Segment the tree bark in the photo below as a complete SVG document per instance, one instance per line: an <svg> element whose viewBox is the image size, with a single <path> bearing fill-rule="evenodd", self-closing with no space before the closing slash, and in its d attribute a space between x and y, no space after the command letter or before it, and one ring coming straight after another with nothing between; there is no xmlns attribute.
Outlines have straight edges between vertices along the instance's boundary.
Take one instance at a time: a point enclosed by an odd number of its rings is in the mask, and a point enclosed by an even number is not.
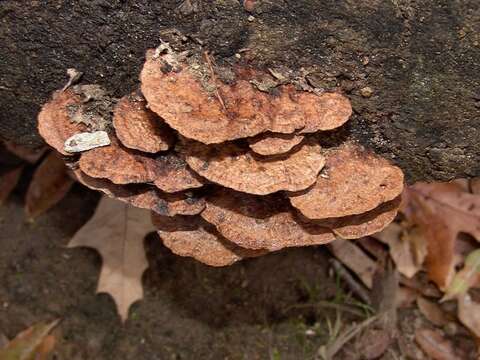
<svg viewBox="0 0 480 360"><path fill-rule="evenodd" d="M138 77L146 49L158 46L161 41L183 36L184 47L191 43L211 53L220 68L241 61L260 68L280 71L292 81L328 91L340 90L351 99L355 112L344 132L348 138L355 139L401 166L409 180L445 180L457 177L480 176L480 2L474 0L256 0L253 12L248 12L239 0L167 0L163 1L103 0L46 0L28 1L2 0L0 4L0 137L33 146L42 142L36 131L36 115L53 90L60 88L66 83L65 69L73 67L85 73L83 81L102 84L116 96L127 94L138 86Z"/></svg>

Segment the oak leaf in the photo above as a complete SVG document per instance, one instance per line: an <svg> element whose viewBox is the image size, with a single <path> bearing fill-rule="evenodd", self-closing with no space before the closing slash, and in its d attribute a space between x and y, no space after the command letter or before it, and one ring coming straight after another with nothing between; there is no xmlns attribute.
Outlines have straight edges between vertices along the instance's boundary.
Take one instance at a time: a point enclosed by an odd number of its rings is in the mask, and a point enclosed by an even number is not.
<svg viewBox="0 0 480 360"><path fill-rule="evenodd" d="M457 236L461 232L469 234L480 241L480 196L465 192L460 184L452 183L418 183L405 190L407 201L403 211L408 220L421 228L427 243L427 253L425 266L430 279L438 285L441 289L445 289L451 282L455 273L455 244Z"/></svg>
<svg viewBox="0 0 480 360"><path fill-rule="evenodd" d="M479 341L480 339L480 303L473 301L469 294L464 294L458 298L458 317L462 324L466 326L473 334Z"/></svg>
<svg viewBox="0 0 480 360"><path fill-rule="evenodd" d="M41 323L32 326L18 334L11 342L7 344L5 348L0 349L0 359L5 360L46 360L48 354L53 349L55 342L55 338L49 333L58 325L58 320L47 324Z"/></svg>
<svg viewBox="0 0 480 360"><path fill-rule="evenodd" d="M148 266L143 244L143 238L147 233L155 230L151 223L149 211L130 206L120 201L104 196L101 200L93 216L73 237L67 247L89 247L98 251L103 259L103 263L97 288L98 293L109 293L113 298L122 321L126 321L129 308L132 304L143 297L143 290L141 280L142 274Z"/></svg>
<svg viewBox="0 0 480 360"><path fill-rule="evenodd" d="M55 152L51 152L36 169L27 191L26 198L25 210L29 219L34 219L48 210L53 206L63 199L75 181L69 176L64 162Z"/></svg>
<svg viewBox="0 0 480 360"><path fill-rule="evenodd" d="M423 351L432 359L437 360L459 360L459 358L454 351L453 344L447 339L438 331L432 330L425 328L417 329L415 333L415 339L418 344Z"/></svg>
<svg viewBox="0 0 480 360"><path fill-rule="evenodd" d="M0 206L5 202L10 194L14 189L18 183L21 174L24 166L19 166L8 171L0 175Z"/></svg>

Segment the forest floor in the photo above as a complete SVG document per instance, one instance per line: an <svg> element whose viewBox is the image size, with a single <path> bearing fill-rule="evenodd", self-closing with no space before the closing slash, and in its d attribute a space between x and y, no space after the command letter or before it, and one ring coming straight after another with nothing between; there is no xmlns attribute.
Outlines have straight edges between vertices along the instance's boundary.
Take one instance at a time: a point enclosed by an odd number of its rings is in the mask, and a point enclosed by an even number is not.
<svg viewBox="0 0 480 360"><path fill-rule="evenodd" d="M434 270L432 262L413 264L409 250L404 253L391 242L388 247L369 237L345 244L358 250L336 263L330 251L340 258L332 246L287 249L258 258L244 260L229 267L215 268L204 265L192 259L174 255L153 232L144 241L149 265L143 276L144 298L131 307L127 321L122 323L112 298L106 294L96 294L96 286L103 261L94 249L65 247L74 234L85 224L95 211L100 195L76 183L61 201L32 222L27 219L24 200L36 167L28 164L13 192L0 208L0 359L2 347L23 330L41 322L61 321L52 333L57 342L48 359L65 360L102 360L225 359L259 359L282 360L288 359L343 360L378 359L386 360L409 359L476 359L475 342L467 328L476 333L480 327L477 310L479 275L477 266L467 279L464 271L459 272L473 290L469 313L457 319L457 304L453 301L441 302L442 292L427 280L426 272ZM478 253L476 242L470 239L456 239L457 269L462 263L465 252ZM474 198L478 202L478 195L463 193L453 184L455 198L446 206L458 212L456 199ZM447 220L454 225L461 224L452 212L442 218L430 218L429 222ZM415 277L399 276L391 266L390 256L396 262L399 274L415 270ZM361 283L368 274L373 285L369 291ZM405 227L404 246L415 234ZM464 222L474 215L474 211L461 215ZM370 301L359 300L363 290ZM350 274L350 281L337 267ZM347 271L358 266L365 271ZM390 226L406 226L395 223Z"/></svg>
<svg viewBox="0 0 480 360"><path fill-rule="evenodd" d="M71 237L87 220L94 210L98 196L76 184L72 191L56 206L33 223L27 222L23 211L22 190L18 190L0 210L0 333L10 338L34 323L62 319L54 334L58 341L53 354L53 359L149 359L310 359L315 357L320 346L330 340L329 325L336 323L337 315L342 327L371 315L366 306L359 316L335 310L335 304L357 304L340 281L329 273L329 253L318 247L287 250L260 258L244 261L227 268L210 268L191 259L176 256L163 246L156 235L148 236L145 243L150 266L144 276L145 298L132 307L128 321L122 325L111 298L105 294L95 295L95 288L102 259L91 249L67 249L65 246ZM358 343L345 349L338 359L352 359ZM395 359L396 350L392 349L382 358ZM416 311L408 310L410 320Z"/></svg>

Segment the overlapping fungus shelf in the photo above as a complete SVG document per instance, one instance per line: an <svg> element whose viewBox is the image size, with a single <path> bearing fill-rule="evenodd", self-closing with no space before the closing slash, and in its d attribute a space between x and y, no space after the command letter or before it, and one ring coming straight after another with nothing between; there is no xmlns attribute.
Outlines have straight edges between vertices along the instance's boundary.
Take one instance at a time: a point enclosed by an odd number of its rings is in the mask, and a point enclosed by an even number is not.
<svg viewBox="0 0 480 360"><path fill-rule="evenodd" d="M152 210L153 222L163 243L178 255L192 257L211 266L227 266L245 258L259 256L288 247L319 245L333 241L337 238L354 239L369 235L386 227L396 216L403 187L403 172L384 159L349 140L327 148L321 145L322 138L330 136L347 122L352 112L349 100L339 93L319 93L300 91L290 84L277 84L272 91L262 91L254 84L269 75L258 70L237 66L232 69L233 79L224 82L216 74L215 64L208 58L200 56L188 58L171 50L164 44L155 50L149 50L140 76L141 88L119 99L112 98L97 85L81 85L55 92L51 100L43 106L38 118L39 131L49 145L68 158L78 181L90 188L138 207Z"/></svg>

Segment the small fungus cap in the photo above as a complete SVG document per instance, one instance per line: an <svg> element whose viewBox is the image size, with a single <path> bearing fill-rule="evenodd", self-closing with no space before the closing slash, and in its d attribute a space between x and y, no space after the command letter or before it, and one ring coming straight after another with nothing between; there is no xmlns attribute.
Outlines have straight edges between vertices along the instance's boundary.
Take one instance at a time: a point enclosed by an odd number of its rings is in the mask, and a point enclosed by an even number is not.
<svg viewBox="0 0 480 360"><path fill-rule="evenodd" d="M185 161L175 153L171 153L164 155L162 155L156 158L157 168L157 175L154 181L155 186L156 186L163 191L171 193L190 189L202 187L206 181L206 180L202 178L191 170Z"/></svg>
<svg viewBox="0 0 480 360"><path fill-rule="evenodd" d="M201 262L208 265L217 267L228 266L244 258L260 256L267 252L263 250L254 250L244 249L230 242L221 236L213 227L198 216L190 217L183 216L167 217L162 216L152 213L152 222L157 229L159 235L166 247L176 254L182 256L192 257Z"/></svg>
<svg viewBox="0 0 480 360"><path fill-rule="evenodd" d="M89 188L95 190L102 192L109 196L137 207L151 210L163 216L188 215L195 215L200 213L205 207L205 201L203 197L198 197L192 193L180 193L172 194L164 193L148 185L117 185L105 179L94 178L89 176L77 168L74 173L78 181Z"/></svg>
<svg viewBox="0 0 480 360"><path fill-rule="evenodd" d="M241 247L255 249L266 249L274 251L287 247L303 246L324 244L334 240L335 236L327 227L299 222L291 211L288 201L277 195L261 196L255 196L230 190L222 189L207 198L207 205L201 216L210 223L215 225L218 231L228 239Z"/></svg>
<svg viewBox="0 0 480 360"><path fill-rule="evenodd" d="M327 154L327 158L324 173L319 176L314 186L299 194L289 194L291 204L298 209L307 217L311 219L321 219L335 217L340 217L364 213L375 208L382 203L392 200L401 194L404 184L403 172L397 167L391 164L385 159L364 150L360 147L350 144L331 151Z"/></svg>
<svg viewBox="0 0 480 360"><path fill-rule="evenodd" d="M151 109L159 115L172 127L185 137L209 144L253 136L268 131L280 133L290 133L301 129L303 133L334 129L344 124L351 115L351 106L349 100L340 94L333 93L317 94L297 91L292 85L277 86L274 94L258 91L251 82L260 74L248 69L237 69L237 78L233 84L225 84L212 76L208 79L186 62L177 58L174 53L158 54L151 50L146 55L147 59L140 76L142 91ZM197 68L205 67L205 64L197 64Z"/></svg>
<svg viewBox="0 0 480 360"><path fill-rule="evenodd" d="M157 178L157 164L155 160L140 153L122 146L116 138L111 135L111 145L90 150L82 154L79 163L80 169L89 176L97 178L106 178L116 184L141 183L152 182Z"/></svg>
<svg viewBox="0 0 480 360"><path fill-rule="evenodd" d="M73 92L70 88L64 91L56 91L53 95L52 99L43 106L38 116L38 131L45 141L56 150L63 155L68 156L73 155L64 150L65 141L76 134L86 130L87 128L84 124L72 123L69 108L76 106L80 106L81 102L81 97Z"/></svg>
<svg viewBox="0 0 480 360"><path fill-rule="evenodd" d="M325 162L319 145L306 143L295 152L284 157L277 157L270 159L261 158L250 151L232 143L208 146L197 142L187 142L182 149L188 164L193 170L210 181L235 190L258 195L265 195L281 190L297 191L305 189L314 183Z"/></svg>
<svg viewBox="0 0 480 360"><path fill-rule="evenodd" d="M174 139L174 135L169 127L154 113L147 108L145 99L139 93L133 93L120 99L114 109L113 124L118 138L125 147L151 153L168 150L173 143Z"/></svg>
<svg viewBox="0 0 480 360"><path fill-rule="evenodd" d="M376 208L360 215L352 215L341 218L313 221L313 223L330 228L336 235L344 239L358 239L365 236L368 236L381 231L389 225L395 218L398 212L400 205L400 197L382 204Z"/></svg>
<svg viewBox="0 0 480 360"><path fill-rule="evenodd" d="M304 136L295 134L284 134L268 133L264 133L248 140L250 149L256 153L260 155L268 156L273 155L277 155L286 153L293 149L296 145L300 144L304 138Z"/></svg>

